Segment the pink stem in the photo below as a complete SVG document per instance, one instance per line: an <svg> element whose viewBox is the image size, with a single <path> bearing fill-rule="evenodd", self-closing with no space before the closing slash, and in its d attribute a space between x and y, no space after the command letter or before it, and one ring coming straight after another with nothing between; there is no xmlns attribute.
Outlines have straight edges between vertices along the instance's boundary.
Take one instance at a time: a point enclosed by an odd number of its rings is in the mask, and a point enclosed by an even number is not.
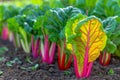
<svg viewBox="0 0 120 80"><path fill-rule="evenodd" d="M37 55L35 57L37 58L38 57L38 53L39 49L40 39L38 38L36 42L35 53L36 51L35 55Z"/></svg>
<svg viewBox="0 0 120 80"><path fill-rule="evenodd" d="M34 36L32 36L32 53L34 58L37 58L38 57L38 53L40 41L39 37L35 42L34 40Z"/></svg>
<svg viewBox="0 0 120 80"><path fill-rule="evenodd" d="M74 67L75 73L77 78L81 78L81 76L78 70L78 66L77 59L75 55L73 55L74 61Z"/></svg>
<svg viewBox="0 0 120 80"><path fill-rule="evenodd" d="M8 32L8 27L3 27L2 30L2 38L3 40L7 40L8 38L9 33Z"/></svg>
<svg viewBox="0 0 120 80"><path fill-rule="evenodd" d="M83 70L82 77L86 77L87 73L88 64L89 52L89 48L90 36L90 26L89 24L89 28L87 36L87 40L85 50L85 54L84 61ZM91 25L91 22L90 23Z"/></svg>
<svg viewBox="0 0 120 80"><path fill-rule="evenodd" d="M48 62L49 60L49 53L48 55L49 51L49 45L48 36L45 36L44 49L44 62Z"/></svg>
<svg viewBox="0 0 120 80"><path fill-rule="evenodd" d="M86 48L85 56L84 59L84 63L83 70L82 77L85 77L87 73L88 60L88 48Z"/></svg>
<svg viewBox="0 0 120 80"><path fill-rule="evenodd" d="M53 61L54 56L56 47L56 43L54 42L52 42L49 52L49 63L50 65Z"/></svg>
<svg viewBox="0 0 120 80"><path fill-rule="evenodd" d="M93 62L90 62L88 66L88 69L86 77L89 77L92 69Z"/></svg>

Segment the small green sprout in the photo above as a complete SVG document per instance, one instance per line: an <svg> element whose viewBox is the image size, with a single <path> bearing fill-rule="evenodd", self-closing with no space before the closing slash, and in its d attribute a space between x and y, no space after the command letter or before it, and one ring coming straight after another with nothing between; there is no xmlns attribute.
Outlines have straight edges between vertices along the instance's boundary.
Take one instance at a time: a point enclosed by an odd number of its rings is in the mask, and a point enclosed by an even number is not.
<svg viewBox="0 0 120 80"><path fill-rule="evenodd" d="M110 68L108 72L109 75L111 75L115 74L114 70L111 68Z"/></svg>

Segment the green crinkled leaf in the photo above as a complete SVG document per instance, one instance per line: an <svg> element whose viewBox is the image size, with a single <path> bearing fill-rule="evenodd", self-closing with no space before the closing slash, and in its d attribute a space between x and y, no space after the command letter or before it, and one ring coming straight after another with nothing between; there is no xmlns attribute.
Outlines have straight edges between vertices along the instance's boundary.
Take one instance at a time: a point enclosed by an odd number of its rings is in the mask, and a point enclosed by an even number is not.
<svg viewBox="0 0 120 80"><path fill-rule="evenodd" d="M46 12L44 19L44 25L46 29L47 34L50 36L50 38L49 36L50 41L58 42L60 38L61 39L65 39L65 37L64 28L68 20L72 17L79 13L80 13L82 12L78 9L71 6L67 6L69 7L63 8L50 9L50 10Z"/></svg>
<svg viewBox="0 0 120 80"><path fill-rule="evenodd" d="M114 17L108 17L107 19L103 20L103 26L107 34L108 32L108 34L114 32L117 26L117 23L116 18L117 16Z"/></svg>
<svg viewBox="0 0 120 80"><path fill-rule="evenodd" d="M76 26L78 23L78 21L83 19L87 17L87 16L80 14L77 15L69 20L67 23L66 27L65 28L65 32L66 30L67 34L65 33L67 41L65 41L69 43L69 41L74 43L73 38L77 37L76 36L76 34L72 34L75 32L74 31L75 27L74 26L71 30L71 25ZM77 34L77 35L81 36L81 34ZM73 25L73 23L74 23L74 24Z"/></svg>
<svg viewBox="0 0 120 80"><path fill-rule="evenodd" d="M11 18L7 20L8 24L9 31L10 30L14 32L18 32L19 28L18 30L19 25L15 18Z"/></svg>
<svg viewBox="0 0 120 80"><path fill-rule="evenodd" d="M36 20L36 21L33 26L32 31L32 35L33 33L35 37L36 36L40 37L41 35L41 37L46 34L44 34L44 28L43 30L44 26L43 24L44 20L44 16L39 16Z"/></svg>
<svg viewBox="0 0 120 80"><path fill-rule="evenodd" d="M107 52L113 54L116 50L117 49L116 44L115 44L109 39L108 38L107 43L105 49Z"/></svg>
<svg viewBox="0 0 120 80"><path fill-rule="evenodd" d="M107 19L103 20L103 26L106 32L108 38L106 46L104 50L108 52L109 53L114 53L116 49L116 43L115 45L114 40L112 40L113 35L114 37L116 36L114 36L116 31L117 25L117 21L116 20L117 16L114 17L108 17Z"/></svg>
<svg viewBox="0 0 120 80"><path fill-rule="evenodd" d="M10 18L6 21L8 22L8 27L11 31L16 32L18 33L19 31L19 27L25 28L24 27L25 16L23 15L24 16L20 15L18 15L12 18Z"/></svg>
<svg viewBox="0 0 120 80"><path fill-rule="evenodd" d="M93 11L93 7L94 9L96 2L99 0L75 0L76 4L76 6L82 9L82 11L83 9L86 14L87 12L87 15L91 15L89 14ZM74 5L74 4L73 3L73 5Z"/></svg>
<svg viewBox="0 0 120 80"><path fill-rule="evenodd" d="M117 46L120 45L120 25L118 25L114 32L111 36L111 39Z"/></svg>
<svg viewBox="0 0 120 80"><path fill-rule="evenodd" d="M9 6L4 5L0 5L0 22L3 21L1 22L6 22L6 20L12 17L17 15L19 11L19 8L13 5L7 5Z"/></svg>
<svg viewBox="0 0 120 80"><path fill-rule="evenodd" d="M64 5L67 6L69 5L74 6L81 9L84 14L89 15L90 15L90 14L93 10L95 6L95 5L98 0L61 0Z"/></svg>
<svg viewBox="0 0 120 80"><path fill-rule="evenodd" d="M22 9L20 10L20 14L16 16L11 20L13 21L9 20L9 21L11 28L11 30L14 25L15 27L14 22L18 25L20 26L18 27L22 27L27 33L36 34L38 33L34 33L37 31L33 31L33 28L34 24L37 20L37 18L45 13L45 10L41 10L43 9L39 6L32 5L28 5L26 6ZM41 24L40 22L39 24ZM11 25L12 23L12 27Z"/></svg>
<svg viewBox="0 0 120 80"><path fill-rule="evenodd" d="M37 15L35 16L39 15L43 15L44 14L43 10L42 12L40 6L29 4L31 5L27 5L20 10L20 14L23 15Z"/></svg>
<svg viewBox="0 0 120 80"><path fill-rule="evenodd" d="M44 22L43 18L39 17L42 16L43 16L46 11L47 10L50 8L46 8L44 11L44 7L42 7L35 5L28 5L26 6L22 9L20 14L24 16L24 20L22 24L24 29L25 29L25 31L29 33L35 35L33 36L38 36L39 34L39 36L44 33L41 32L41 30L40 26L43 26L43 20Z"/></svg>
<svg viewBox="0 0 120 80"><path fill-rule="evenodd" d="M110 0L112 1L106 0L98 0L98 2L96 4L95 9L94 9L92 14L97 16L101 18L105 18L110 16L119 16L119 17L117 17L117 22L120 22L120 13L120 8L118 0Z"/></svg>

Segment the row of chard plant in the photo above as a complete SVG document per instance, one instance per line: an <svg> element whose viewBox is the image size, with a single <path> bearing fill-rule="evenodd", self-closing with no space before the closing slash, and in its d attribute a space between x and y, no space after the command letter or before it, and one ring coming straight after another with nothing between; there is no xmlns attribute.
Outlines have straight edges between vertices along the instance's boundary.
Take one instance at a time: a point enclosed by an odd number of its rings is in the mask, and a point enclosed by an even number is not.
<svg viewBox="0 0 120 80"><path fill-rule="evenodd" d="M13 43L16 48L18 48L22 47L25 52L28 53L32 53L34 59L41 57L42 61L49 64L52 64L54 60L54 56L56 52L57 54L58 59L57 57L58 66L60 70L65 70L69 68L71 65L73 61L74 65L74 70L77 78L85 77L89 77L91 72L92 66L94 61L99 57L99 62L104 66L108 65L110 61L111 55L113 53L119 57L120 57L120 26L119 21L120 23L120 18L118 14L120 13L120 6L114 7L110 9L107 5L103 5L102 0L99 0L94 10L93 9L84 10L87 6L83 6L81 10L78 6L74 7L70 6L63 8L56 8L52 9L48 6L44 6L28 5L23 8L19 8L14 6L0 6L0 8L3 10L1 15L0 13L1 18L0 20L3 25L5 24L5 27L2 27L1 30L2 39L7 40L9 36L9 40ZM109 6L117 6L115 5L110 4ZM106 3L110 3L111 2L106 1ZM111 9L112 13L109 11ZM118 8L118 10L115 9ZM93 10L92 12L90 11ZM104 12L106 11L107 13ZM8 15L11 14L10 16Z"/></svg>

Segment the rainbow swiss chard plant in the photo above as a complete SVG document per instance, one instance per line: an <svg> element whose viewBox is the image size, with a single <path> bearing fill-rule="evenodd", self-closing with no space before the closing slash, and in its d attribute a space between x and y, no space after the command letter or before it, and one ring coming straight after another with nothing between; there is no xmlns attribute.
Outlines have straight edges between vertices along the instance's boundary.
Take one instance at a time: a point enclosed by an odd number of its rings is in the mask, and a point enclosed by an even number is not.
<svg viewBox="0 0 120 80"><path fill-rule="evenodd" d="M30 33L32 34L32 53L34 58L36 58L40 55L42 57L42 61L48 63L49 64L53 63L54 55L56 47L56 43L54 42L50 42L49 39L46 29L44 26L45 19L43 18L45 18L44 13L50 8L44 9L42 7L41 13L42 11L41 15L38 16L35 23L34 24ZM31 28L30 26L29 28Z"/></svg>
<svg viewBox="0 0 120 80"><path fill-rule="evenodd" d="M34 25L33 28L33 32L38 35L36 36L38 37L36 41L36 43L35 45L32 41L32 49L34 49L36 44L36 49L37 47L38 48L40 56L42 57L42 61L48 63L49 64L53 63L54 55L56 47L56 43L55 42L51 42L50 43L49 38L47 34L46 28L44 26L44 20L45 16L39 16L37 19L37 20ZM39 53L35 53L34 55L38 54Z"/></svg>
<svg viewBox="0 0 120 80"><path fill-rule="evenodd" d="M10 18L6 21L8 22L8 27L11 32L12 32L12 36L10 37L13 37L13 41L12 41L14 45L15 48L19 48L21 46L20 43L19 33L18 35L19 29L18 30L19 26L18 22L17 22L15 17L12 18Z"/></svg>
<svg viewBox="0 0 120 80"><path fill-rule="evenodd" d="M117 23L117 26L115 30L111 36L112 36L111 39L113 42L117 47L117 48L114 55L118 56L119 58L120 56L120 23Z"/></svg>
<svg viewBox="0 0 120 80"><path fill-rule="evenodd" d="M114 32L116 32L117 23L116 18L118 17L115 16L113 17L108 17L107 19L103 20L103 26L105 31L107 35L107 41L105 49L101 52L99 59L99 63L104 66L105 66L109 65L111 58L111 54L114 54L115 50L116 52L117 47L115 43L115 41L114 43L112 39Z"/></svg>
<svg viewBox="0 0 120 80"><path fill-rule="evenodd" d="M67 48L71 51L73 56L74 56L74 67L75 73L77 78L85 77L89 77L89 75L90 75L93 63L100 54L100 50L101 52L104 48L106 44L107 37L105 32L104 31L102 27L102 23L97 17L93 16L88 17L81 15L77 15L79 16L74 17L68 21L68 22L65 29L67 44Z"/></svg>
<svg viewBox="0 0 120 80"><path fill-rule="evenodd" d="M1 22L0 27L0 31L3 33L0 33L3 40L7 40L9 37L9 32L8 28L7 19L8 19L17 15L19 10L19 8L15 6L11 5L0 5L0 24Z"/></svg>
<svg viewBox="0 0 120 80"><path fill-rule="evenodd" d="M46 20L45 25L47 32L47 36L48 34L49 39L51 42L55 42L57 46L58 58L58 66L60 70L65 70L69 68L71 64L72 60L72 56L66 47L66 43L65 32L64 33L65 26L68 20L72 17L82 12L78 9L71 6L67 6L69 7L62 8L52 9L50 10L46 13L45 22Z"/></svg>
<svg viewBox="0 0 120 80"><path fill-rule="evenodd" d="M22 46L23 50L27 53L30 53L31 49L31 35L35 34L33 32L33 26L36 21L37 17L43 14L43 13L40 8L39 6L29 5L28 5L26 6L20 10L19 15L16 16L8 20L9 25L9 29L13 32L14 37L14 41L15 45L19 45L18 44ZM37 49L33 49L31 50L35 50Z"/></svg>
<svg viewBox="0 0 120 80"><path fill-rule="evenodd" d="M39 56L40 50L40 40L41 42L40 37L42 34L43 36L42 32L41 28L40 28L42 24L43 19L42 21L43 18L40 16L44 15L45 11L44 9L39 6L29 5L28 5L24 8L23 9L21 13L22 14L26 15L26 19L25 17L26 20L24 21L25 25L24 23L25 29L25 31L29 33L28 34L32 35L31 38L31 42L32 54L34 58L37 58Z"/></svg>
<svg viewBox="0 0 120 80"><path fill-rule="evenodd" d="M120 9L119 0L110 0L112 1L106 0L98 0L96 3L95 7L94 8L94 9L91 14L96 16L102 19L104 19L108 17L115 16L119 16L119 17L116 18L116 19L119 24L120 21Z"/></svg>
<svg viewBox="0 0 120 80"><path fill-rule="evenodd" d="M31 35L26 32L25 29L24 24L25 20L25 16L23 15L19 15L17 16L16 16L12 18L8 19L8 23L9 29L13 32L14 40L13 40L15 47L19 48L21 45L23 49L26 53L30 53L30 43L31 45L30 41L30 37Z"/></svg>

